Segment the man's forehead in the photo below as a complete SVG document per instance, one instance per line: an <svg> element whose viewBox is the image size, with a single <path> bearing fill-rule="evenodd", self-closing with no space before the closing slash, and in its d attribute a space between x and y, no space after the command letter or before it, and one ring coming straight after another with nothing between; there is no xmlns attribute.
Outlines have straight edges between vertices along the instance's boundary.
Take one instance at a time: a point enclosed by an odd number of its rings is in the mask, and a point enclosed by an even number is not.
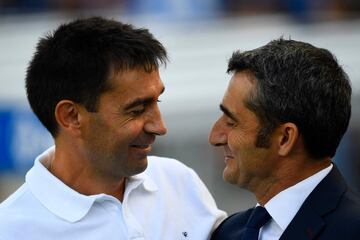
<svg viewBox="0 0 360 240"><path fill-rule="evenodd" d="M231 79L236 79L240 78L242 79L246 79L253 84L255 84L257 83L257 79L256 76L252 70L248 69L244 69L242 70L236 71L232 73Z"/></svg>
<svg viewBox="0 0 360 240"><path fill-rule="evenodd" d="M108 80L108 84L107 88L100 97L100 101L106 104L108 101L116 103L126 108L130 105L133 106L152 101L157 100L159 96L165 89L163 84L161 80L157 69L151 72L147 72L140 68L141 69L131 69L114 74L111 79Z"/></svg>
<svg viewBox="0 0 360 240"><path fill-rule="evenodd" d="M234 73L228 85L228 87L223 97L220 108L227 115L231 116L231 112L234 117L239 110L244 108L248 109L247 104L248 101L253 95L255 88L254 80L251 80L248 71L242 71L240 72Z"/></svg>
<svg viewBox="0 0 360 240"><path fill-rule="evenodd" d="M163 85L163 84L160 78L159 70L155 69L149 72L144 70L143 68L136 68L132 69L128 69L120 71L114 72L110 74L107 82L110 88L120 91L126 90L127 88L134 89L143 88L147 86L154 85Z"/></svg>

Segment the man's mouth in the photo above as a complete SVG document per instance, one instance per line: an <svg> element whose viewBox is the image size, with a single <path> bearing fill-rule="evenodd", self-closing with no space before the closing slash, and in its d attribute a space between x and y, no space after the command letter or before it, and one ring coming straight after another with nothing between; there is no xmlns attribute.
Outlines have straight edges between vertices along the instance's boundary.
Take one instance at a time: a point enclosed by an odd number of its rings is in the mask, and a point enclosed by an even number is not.
<svg viewBox="0 0 360 240"><path fill-rule="evenodd" d="M225 147L224 157L225 163L229 160L234 158L234 157L231 152L230 149L229 149Z"/></svg>
<svg viewBox="0 0 360 240"><path fill-rule="evenodd" d="M149 144L145 144L147 145L131 145L131 147L142 149L152 148L151 147L151 145Z"/></svg>
<svg viewBox="0 0 360 240"><path fill-rule="evenodd" d="M148 154L151 150L152 149L151 144L133 144L135 145L130 145L131 148L137 152L144 154Z"/></svg>
<svg viewBox="0 0 360 240"><path fill-rule="evenodd" d="M150 137L152 138L148 138L136 139L138 140L131 143L129 144L130 148L134 153L139 154L143 156L145 156L150 153L150 152L152 149L152 145L155 141L155 136Z"/></svg>

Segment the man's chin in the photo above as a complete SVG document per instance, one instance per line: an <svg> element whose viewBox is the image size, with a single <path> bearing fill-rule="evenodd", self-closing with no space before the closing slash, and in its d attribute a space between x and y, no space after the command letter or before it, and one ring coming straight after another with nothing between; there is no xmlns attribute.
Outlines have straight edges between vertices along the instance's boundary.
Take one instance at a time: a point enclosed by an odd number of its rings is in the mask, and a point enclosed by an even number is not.
<svg viewBox="0 0 360 240"><path fill-rule="evenodd" d="M237 178L236 174L229 169L227 168L229 167L225 167L224 171L223 172L223 177L224 181L228 182L228 183L237 185Z"/></svg>
<svg viewBox="0 0 360 240"><path fill-rule="evenodd" d="M147 158L146 160L145 158L144 163L145 164L138 166L137 170L137 174L141 173L145 171L148 165Z"/></svg>
<svg viewBox="0 0 360 240"><path fill-rule="evenodd" d="M136 175L141 173L145 171L148 165L147 155L145 157L133 159L130 159L130 161L132 164L131 171L131 175Z"/></svg>

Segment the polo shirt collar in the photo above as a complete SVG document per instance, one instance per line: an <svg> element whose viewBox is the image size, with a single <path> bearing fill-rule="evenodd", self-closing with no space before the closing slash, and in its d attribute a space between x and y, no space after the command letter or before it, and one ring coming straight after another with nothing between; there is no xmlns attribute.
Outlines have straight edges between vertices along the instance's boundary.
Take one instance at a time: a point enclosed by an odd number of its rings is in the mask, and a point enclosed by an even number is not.
<svg viewBox="0 0 360 240"><path fill-rule="evenodd" d="M65 184L59 179L48 171L48 169L42 164L45 161L54 157L55 147L53 146L40 155L35 160L34 165L28 172L25 177L26 183L29 187L30 190L39 201L51 212L57 216L69 222L75 222L79 221L86 216L95 201L114 200L119 202L117 199L109 195L103 194L89 195L91 196L84 195L77 192ZM157 186L151 178L144 172L143 173L133 176L127 179L125 188L128 193L142 185L147 192L153 192L158 190Z"/></svg>
<svg viewBox="0 0 360 240"><path fill-rule="evenodd" d="M145 171L139 174L132 176L127 179L128 180L126 183L126 188L128 188L132 185L134 189L140 185L142 185L145 190L149 192L154 192L158 191L158 187L155 182L151 179L147 173L146 169Z"/></svg>

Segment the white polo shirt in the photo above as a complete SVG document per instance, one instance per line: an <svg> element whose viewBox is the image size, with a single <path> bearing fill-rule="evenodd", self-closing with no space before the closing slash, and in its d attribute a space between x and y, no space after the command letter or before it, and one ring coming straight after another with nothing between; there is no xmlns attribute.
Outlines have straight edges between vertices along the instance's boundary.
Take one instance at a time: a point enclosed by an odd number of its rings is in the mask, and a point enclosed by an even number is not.
<svg viewBox="0 0 360 240"><path fill-rule="evenodd" d="M34 165L26 175L26 181L19 189L0 205L0 240L17 240L21 239L34 240L82 240L123 240L127 239L176 240L197 240L208 239L212 230L227 216L224 212L217 209L215 202L205 186L194 171L174 159L155 157L148 157L149 164L145 172L131 177L127 180L123 202L109 195L102 194L87 196L79 193L70 188L49 172L42 163L54 153L54 146L39 156L35 161Z"/></svg>

